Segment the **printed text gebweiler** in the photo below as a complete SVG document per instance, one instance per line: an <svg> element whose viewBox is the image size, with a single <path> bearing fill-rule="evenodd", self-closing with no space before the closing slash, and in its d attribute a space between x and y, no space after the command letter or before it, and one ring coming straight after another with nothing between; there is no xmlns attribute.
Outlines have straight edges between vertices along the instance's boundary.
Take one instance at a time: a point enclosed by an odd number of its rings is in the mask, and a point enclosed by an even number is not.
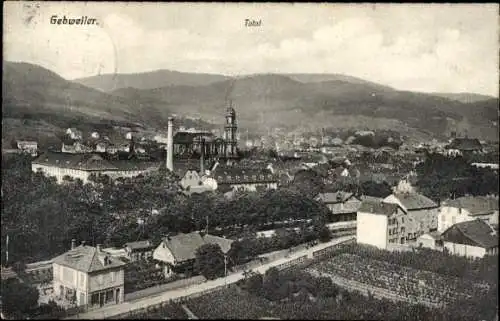
<svg viewBox="0 0 500 321"><path fill-rule="evenodd" d="M50 23L52 24L65 25L94 25L98 24L97 19L93 18L89 18L88 16L83 16L76 18L67 18L65 15L61 18L56 15L52 15L50 19Z"/></svg>

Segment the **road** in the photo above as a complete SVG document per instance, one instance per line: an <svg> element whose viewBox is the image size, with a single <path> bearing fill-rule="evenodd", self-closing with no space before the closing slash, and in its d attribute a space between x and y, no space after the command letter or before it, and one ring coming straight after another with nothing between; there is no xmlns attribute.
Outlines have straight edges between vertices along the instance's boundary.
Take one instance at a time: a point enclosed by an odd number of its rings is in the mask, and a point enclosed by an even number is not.
<svg viewBox="0 0 500 321"><path fill-rule="evenodd" d="M97 309L68 318L69 319L105 319L113 316L159 304L171 300L205 291L228 284L235 283L244 278L243 272L239 272L228 275L226 278L221 278L214 280L208 281L204 283L176 289L131 302L124 302L120 304ZM353 239L353 236L344 236L325 243L321 243L312 247L291 254L290 256L266 263L253 269L253 271L263 274L270 268L283 264L305 255L312 255L312 252Z"/></svg>

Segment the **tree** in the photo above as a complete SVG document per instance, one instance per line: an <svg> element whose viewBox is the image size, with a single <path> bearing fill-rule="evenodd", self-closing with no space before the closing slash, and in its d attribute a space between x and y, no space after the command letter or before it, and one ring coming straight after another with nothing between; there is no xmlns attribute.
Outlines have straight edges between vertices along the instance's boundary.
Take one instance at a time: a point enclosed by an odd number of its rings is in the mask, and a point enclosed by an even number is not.
<svg viewBox="0 0 500 321"><path fill-rule="evenodd" d="M254 294L258 294L261 292L263 284L263 276L259 273L255 273L245 279L244 284L244 288L250 293Z"/></svg>
<svg viewBox="0 0 500 321"><path fill-rule="evenodd" d="M37 289L20 282L16 279L10 279L1 282L2 309L9 315L14 315L17 317L28 316L38 305L39 293Z"/></svg>
<svg viewBox="0 0 500 321"><path fill-rule="evenodd" d="M320 228L318 238L321 242L327 242L331 240L332 238L331 231L327 228L329 227L324 226Z"/></svg>
<svg viewBox="0 0 500 321"><path fill-rule="evenodd" d="M195 265L194 266L195 270L208 279L211 280L224 276L225 270L224 255L219 245L217 244L206 244L199 247L196 251Z"/></svg>

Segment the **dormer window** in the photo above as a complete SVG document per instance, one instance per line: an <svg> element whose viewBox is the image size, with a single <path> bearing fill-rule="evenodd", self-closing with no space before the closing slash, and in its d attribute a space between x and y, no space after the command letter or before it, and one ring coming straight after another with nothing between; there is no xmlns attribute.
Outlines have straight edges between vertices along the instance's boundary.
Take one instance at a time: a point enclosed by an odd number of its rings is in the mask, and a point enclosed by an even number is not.
<svg viewBox="0 0 500 321"><path fill-rule="evenodd" d="M256 175L252 175L252 179L255 180L257 179L257 176Z"/></svg>
<svg viewBox="0 0 500 321"><path fill-rule="evenodd" d="M240 180L240 176L236 176L236 180Z"/></svg>
<svg viewBox="0 0 500 321"><path fill-rule="evenodd" d="M229 175L227 176L228 180L231 180L233 178L231 177L233 176Z"/></svg>

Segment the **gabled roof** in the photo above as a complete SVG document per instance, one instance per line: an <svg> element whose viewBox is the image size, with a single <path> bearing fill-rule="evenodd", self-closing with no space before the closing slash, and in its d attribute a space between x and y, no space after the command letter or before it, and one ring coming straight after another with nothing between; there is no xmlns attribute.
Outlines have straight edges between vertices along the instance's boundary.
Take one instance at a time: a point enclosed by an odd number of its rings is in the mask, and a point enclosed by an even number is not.
<svg viewBox="0 0 500 321"><path fill-rule="evenodd" d="M398 208L401 208L396 204L392 204L380 202L376 202L368 201L364 200L361 204L358 211L368 213L389 216L397 212Z"/></svg>
<svg viewBox="0 0 500 321"><path fill-rule="evenodd" d="M448 147L450 149L455 149L467 151L479 150L482 149L482 145L478 139L464 138L455 138Z"/></svg>
<svg viewBox="0 0 500 321"><path fill-rule="evenodd" d="M210 235L201 236L199 232L193 232L188 234L180 233L174 236L165 238L159 246L160 248L164 245L170 250L176 261L180 262L195 259L196 255L196 250L201 246L207 244L218 244L225 254L230 248L233 240L218 237Z"/></svg>
<svg viewBox="0 0 500 321"><path fill-rule="evenodd" d="M129 242L124 244L124 247L129 248L133 251L136 250L145 250L154 248L154 245L148 240L142 240L144 241Z"/></svg>
<svg viewBox="0 0 500 321"><path fill-rule="evenodd" d="M79 154L47 152L42 154L34 160L31 163L36 164L66 168L84 170L116 170L117 168L104 159L98 155L88 153L80 154Z"/></svg>
<svg viewBox="0 0 500 321"><path fill-rule="evenodd" d="M467 221L455 224L442 233L443 239L447 240L450 233L454 228L461 232L462 236L484 248L498 247L499 239L498 241L498 236L491 226L490 226L481 219L475 219L477 220ZM454 240L454 242L464 242L464 240Z"/></svg>
<svg viewBox="0 0 500 321"><path fill-rule="evenodd" d="M463 208L469 211L472 216L479 215L483 215L490 214L494 212L499 210L498 198L489 197L481 196L467 196L447 201L442 204L445 206L460 208Z"/></svg>
<svg viewBox="0 0 500 321"><path fill-rule="evenodd" d="M174 236L165 238L160 246L163 246L163 244L170 250L175 259L179 262L195 259L195 254L197 249L201 246L205 244L201 235L197 232L193 232L187 234L181 233Z"/></svg>
<svg viewBox="0 0 500 321"><path fill-rule="evenodd" d="M273 174L270 170L264 167L259 168L247 167L225 166L218 165L215 169L211 174L212 178L216 180L218 184L233 184L256 183L278 182L277 176Z"/></svg>
<svg viewBox="0 0 500 321"><path fill-rule="evenodd" d="M347 192L339 191L337 192L332 192L320 193L318 194L317 199L325 203L341 203L345 202L353 196L353 193Z"/></svg>
<svg viewBox="0 0 500 321"><path fill-rule="evenodd" d="M223 253L227 253L231 248L231 246L234 241L230 239L220 237L208 234L206 234L203 238L206 244L217 244L220 246Z"/></svg>
<svg viewBox="0 0 500 321"><path fill-rule="evenodd" d="M394 193L393 196L399 200L404 207L408 210L416 210L420 209L435 208L439 206L433 201L425 196L421 194L415 193Z"/></svg>
<svg viewBox="0 0 500 321"><path fill-rule="evenodd" d="M111 256L104 252L100 252L94 247L83 245L81 245L53 259L53 263L55 263L78 270L79 271L87 273L101 271L113 268L123 267L125 263ZM104 257L107 257L108 264L104 265L103 261Z"/></svg>

